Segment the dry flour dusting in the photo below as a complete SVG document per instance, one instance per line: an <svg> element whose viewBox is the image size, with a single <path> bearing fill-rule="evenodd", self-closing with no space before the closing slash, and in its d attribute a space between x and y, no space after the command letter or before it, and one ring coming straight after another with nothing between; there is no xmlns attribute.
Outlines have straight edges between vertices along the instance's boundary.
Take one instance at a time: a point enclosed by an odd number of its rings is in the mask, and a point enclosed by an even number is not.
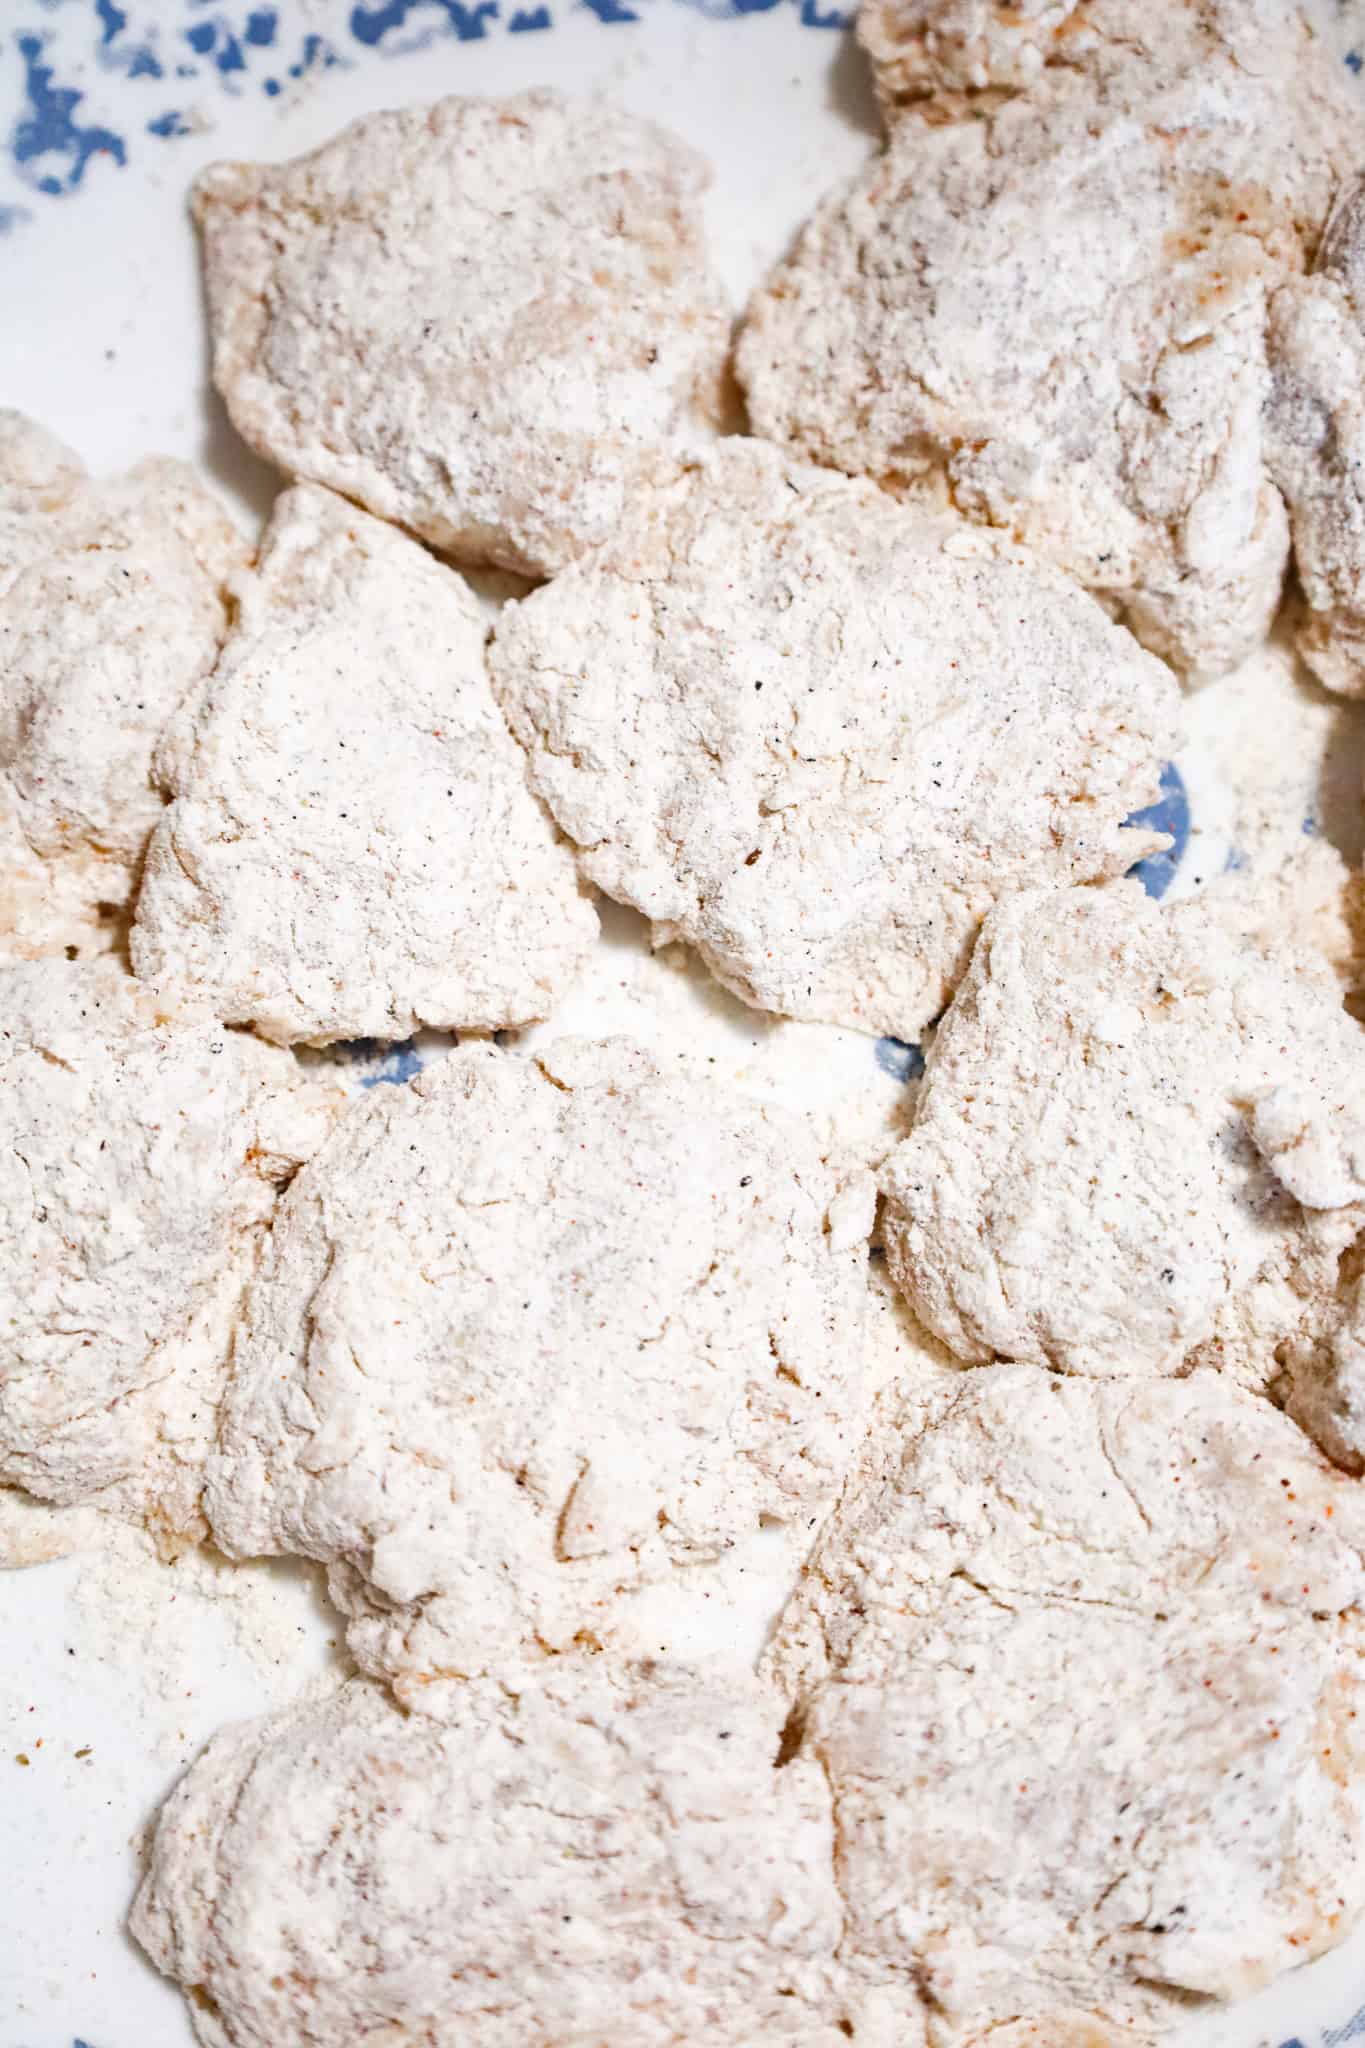
<svg viewBox="0 0 1365 2048"><path fill-rule="evenodd" d="M144 1689L146 1718L158 1747L175 1746L186 1705L210 1689L204 1654L237 1659L262 1704L343 1679L351 1669L338 1621L326 1601L322 1573L303 1560L231 1562L207 1544L168 1560L143 1530L102 1517L87 1524L70 1595L82 1656L111 1664L135 1661Z"/></svg>

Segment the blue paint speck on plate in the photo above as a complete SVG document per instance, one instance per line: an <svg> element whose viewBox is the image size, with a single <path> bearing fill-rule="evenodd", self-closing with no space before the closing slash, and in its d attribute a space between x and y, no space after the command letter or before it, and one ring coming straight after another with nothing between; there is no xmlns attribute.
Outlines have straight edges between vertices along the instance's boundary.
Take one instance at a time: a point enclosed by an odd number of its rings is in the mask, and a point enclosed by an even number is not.
<svg viewBox="0 0 1365 2048"><path fill-rule="evenodd" d="M375 46L392 30L404 25L417 0L388 0L388 4L371 7L360 5L354 7L350 17L349 26L352 36L363 45Z"/></svg>
<svg viewBox="0 0 1365 2048"><path fill-rule="evenodd" d="M360 1084L365 1090L384 1083L399 1085L405 1084L421 1071L422 1061L410 1040L386 1047L378 1040L364 1039L346 1043L338 1048L356 1063L378 1061L373 1071L360 1076Z"/></svg>
<svg viewBox="0 0 1365 2048"><path fill-rule="evenodd" d="M127 162L124 142L113 131L98 125L83 126L74 118L84 96L80 91L54 86L52 67L43 62L44 46L40 35L20 35L17 45L24 67L28 112L16 123L11 140L11 155L24 176L47 196L58 196L79 187L91 157L104 154L121 167ZM63 165L60 173L43 167L54 157Z"/></svg>
<svg viewBox="0 0 1365 2048"><path fill-rule="evenodd" d="M1161 772L1159 797L1155 803L1131 815L1126 822L1131 826L1144 826L1170 835L1172 843L1167 849L1137 863L1127 872L1139 881L1150 897L1159 900L1166 893L1188 846L1191 824L1187 791L1175 763L1167 762Z"/></svg>
<svg viewBox="0 0 1365 2048"><path fill-rule="evenodd" d="M183 32L186 43L196 55L210 59L220 78L229 81L248 69L247 50L270 48L276 38L277 18L273 10L257 10L248 14L240 34L227 22L220 18L194 23ZM228 82L227 90L236 91L235 83ZM320 38L313 36L306 41L321 42Z"/></svg>
<svg viewBox="0 0 1365 2048"><path fill-rule="evenodd" d="M321 35L311 33L305 36L299 61L288 67L289 77L298 80L314 70L326 70L339 66L342 61Z"/></svg>
<svg viewBox="0 0 1365 2048"><path fill-rule="evenodd" d="M380 0L380 4L369 6L358 4L352 10L349 26L352 36L363 45L377 47L393 30L401 30L412 16L420 11L427 20L434 14L462 40L476 40L484 37L486 20L498 18L497 0L474 0L474 4L465 4L465 0Z"/></svg>
<svg viewBox="0 0 1365 2048"><path fill-rule="evenodd" d="M127 15L109 0L95 0L95 13L102 27L101 43L108 47L127 24Z"/></svg>
<svg viewBox="0 0 1365 2048"><path fill-rule="evenodd" d="M1365 2034L1365 2006L1361 2006L1343 2023L1324 2032L1322 2039L1324 2048L1338 2048L1338 2044L1358 2039ZM1303 2044L1295 2042L1281 2044L1281 2048L1303 2048Z"/></svg>
<svg viewBox="0 0 1365 2048"><path fill-rule="evenodd" d="M529 10L517 9L508 20L508 33L519 33L532 31L547 30L553 26L550 10L545 5Z"/></svg>
<svg viewBox="0 0 1365 2048"><path fill-rule="evenodd" d="M147 133L165 139L170 139L191 134L191 128L179 110L170 110L146 123Z"/></svg>
<svg viewBox="0 0 1365 2048"><path fill-rule="evenodd" d="M161 79L163 70L150 41L137 44L124 39L124 32L128 25L128 14L112 0L95 0L95 11L102 30L95 54L103 69L121 73L129 79Z"/></svg>
<svg viewBox="0 0 1365 2048"><path fill-rule="evenodd" d="M923 1074L925 1067L924 1057L919 1045L909 1044L891 1036L881 1036L875 1042L874 1053L878 1066L891 1078L902 1083L917 1079Z"/></svg>

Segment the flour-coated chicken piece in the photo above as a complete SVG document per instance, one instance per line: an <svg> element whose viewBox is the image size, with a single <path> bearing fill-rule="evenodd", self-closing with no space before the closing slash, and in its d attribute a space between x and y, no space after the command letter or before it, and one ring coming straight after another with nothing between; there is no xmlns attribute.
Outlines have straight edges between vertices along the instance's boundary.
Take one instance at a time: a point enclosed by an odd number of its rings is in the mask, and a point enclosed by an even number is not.
<svg viewBox="0 0 1365 2048"><path fill-rule="evenodd" d="M202 1535L201 1485L241 1297L267 1237L279 1190L327 1134L339 1100L338 1090L307 1079L291 1055L221 1026L204 1005L182 991L147 989L106 960L76 964L48 959L0 968L0 1481L65 1507L89 1501L148 1523L170 1544Z"/></svg>
<svg viewBox="0 0 1365 2048"><path fill-rule="evenodd" d="M377 1088L289 1191L244 1314L208 1492L214 1536L231 1555L302 1554L323 1562L363 1668L393 1679L404 1703L438 1713L463 1678L593 1646L609 1637L630 1591L755 1539L764 1521L807 1525L831 1502L866 1423L866 1242L874 1215L871 1175L835 1169L801 1121L709 1083L703 1071L663 1070L627 1041L560 1041L533 1058L463 1046L402 1089Z"/></svg>
<svg viewBox="0 0 1365 2048"><path fill-rule="evenodd" d="M707 437L721 411L730 319L706 259L699 206L708 175L703 160L666 131L603 104L536 90L501 100L449 98L430 107L363 117L313 153L281 165L222 163L200 176L193 201L204 244L216 382L236 427L258 452L295 477L332 486L461 560L547 575L611 532L628 492L675 470L679 450Z"/></svg>
<svg viewBox="0 0 1365 2048"><path fill-rule="evenodd" d="M530 757L532 781L580 852L582 871L605 892L648 915L660 937L686 938L722 982L755 1007L914 1039L951 996L986 910L1014 889L1116 876L1160 842L1124 820L1155 798L1162 761L1176 744L1178 700L1170 673L1054 569L958 520L926 517L875 489L733 439L671 489L640 501L612 544L500 616L492 653L493 686Z"/></svg>
<svg viewBox="0 0 1365 2048"><path fill-rule="evenodd" d="M845 190L824 201L750 308L737 362L756 430L821 461L901 489L947 492L958 510L1033 544L1120 612L1145 643L1194 678L1230 670L1264 635L1278 603L1289 534L1262 418L1272 389L1266 337L1268 303L1279 287L1310 264L1338 182L1360 164L1360 108L1336 49L1295 0L1158 0L1137 14L1127 0L1003 9L968 0L872 0L860 19L891 119L887 146Z"/></svg>
<svg viewBox="0 0 1365 2048"><path fill-rule="evenodd" d="M0 411L0 947L0 959L98 954L120 942L148 838L164 807L152 766L162 731L209 673L227 628L226 584L248 553L227 516L184 464L153 458L116 479L90 480L72 452L20 413Z"/></svg>
<svg viewBox="0 0 1365 2048"><path fill-rule="evenodd" d="M1066 1371L1114 1375L1175 1372L1201 1351L1262 1384L1273 1375L1275 1345L1302 1326L1333 1291L1337 1258L1365 1221L1365 1130L1359 1107L1365 1072L1365 1034L1342 1007L1340 986L1325 964L1256 945L1196 898L1159 908L1131 882L1109 888L1017 896L988 919L965 981L930 1050L911 1132L883 1168L889 1268L921 1320L966 1362L1020 1358Z"/></svg>
<svg viewBox="0 0 1365 2048"><path fill-rule="evenodd" d="M1272 470L1290 508L1295 560L1308 611L1297 636L1298 649L1323 684L1348 696L1365 696L1365 183L1353 180L1342 192L1310 275L1293 279L1276 295L1271 311L1270 342L1273 382L1268 418Z"/></svg>
<svg viewBox="0 0 1365 2048"><path fill-rule="evenodd" d="M812 2048L843 2048L842 2009L829 1981L841 1914L832 1870L828 1791L813 1760L777 1771L783 1704L745 1672L711 1674L659 1662L649 1666L555 1668L511 1691L487 1679L461 1687L448 1725L404 1713L368 1682L217 1735L162 1809L131 1926L155 1962L191 1994L190 2016L204 2048L297 2048L328 2040L369 2048L418 2039L434 2048Z"/></svg>
<svg viewBox="0 0 1365 2048"><path fill-rule="evenodd" d="M821 1763L833 1794L836 1869L846 1916L841 1960L851 1974L922 2000L931 2048L997 2048L1000 2042L1091 2048L1161 2039L1182 2017L1180 1994L1236 2000L1343 1939L1365 1906L1365 1722L1360 1607L1365 1588L1365 1501L1272 1404L1208 1370L1179 1380L1084 1382L1013 1364L932 1379L906 1406L881 1468L845 1492L784 1618L767 1667L793 1698L798 1757Z"/></svg>
<svg viewBox="0 0 1365 2048"><path fill-rule="evenodd" d="M527 786L525 763L492 698L485 667L486 624L464 581L406 536L316 486L299 486L278 500L256 572L240 581L234 627L211 681L163 748L164 777L173 799L151 842L130 948L137 973L198 987L221 1017L283 1042L405 1038L424 1027L495 1030L541 1018L581 965L596 933L596 915L578 886L572 856Z"/></svg>

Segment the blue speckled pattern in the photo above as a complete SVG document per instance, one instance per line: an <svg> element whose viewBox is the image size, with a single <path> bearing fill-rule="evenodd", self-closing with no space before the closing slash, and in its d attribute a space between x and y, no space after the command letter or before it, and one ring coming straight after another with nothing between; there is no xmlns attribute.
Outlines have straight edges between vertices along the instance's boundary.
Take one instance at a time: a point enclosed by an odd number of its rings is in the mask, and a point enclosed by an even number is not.
<svg viewBox="0 0 1365 2048"><path fill-rule="evenodd" d="M535 0L364 0L323 13L298 1L214 6L211 0L140 0L10 0L0 11L0 120L6 140L0 171L0 235L31 225L41 212L28 195L47 202L98 189L101 181L193 131L188 106L207 91L231 97L254 92L275 99L304 77L333 68L403 60L446 38L472 43L494 35L545 33L573 12L609 28L635 24L660 5L679 6L712 21L791 7L803 25L818 30L842 30L851 20L849 12L817 0ZM420 75L402 92L421 92Z"/></svg>
<svg viewBox="0 0 1365 2048"><path fill-rule="evenodd" d="M45 39L37 33L18 35L14 45L23 70L25 106L11 133L10 155L17 172L41 194L57 198L81 185L91 158L101 156L120 169L127 164L126 146L113 129L76 118L84 95L76 90L55 85L52 65L45 61Z"/></svg>

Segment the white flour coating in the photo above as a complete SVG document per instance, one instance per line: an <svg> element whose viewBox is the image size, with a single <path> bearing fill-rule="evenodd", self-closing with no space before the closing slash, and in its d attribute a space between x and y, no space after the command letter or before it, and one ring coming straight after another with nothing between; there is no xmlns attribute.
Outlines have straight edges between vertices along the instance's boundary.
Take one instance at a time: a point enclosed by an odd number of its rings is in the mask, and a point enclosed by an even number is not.
<svg viewBox="0 0 1365 2048"><path fill-rule="evenodd" d="M1079 16L1076 0L929 0L864 0L857 17L857 36L872 63L877 95L889 124L904 106L941 97L1030 88L1059 50L1080 40L1089 9Z"/></svg>
<svg viewBox="0 0 1365 2048"><path fill-rule="evenodd" d="M150 459L117 480L89 481L72 453L22 415L0 409L0 866L0 959L99 953L117 942L148 837L163 807L150 771L157 737L186 694L207 674L226 628L223 584L247 551L225 514L182 463Z"/></svg>
<svg viewBox="0 0 1365 2048"><path fill-rule="evenodd" d="M1241 895L1264 942L1325 953L1348 989L1365 977L1365 881L1359 870L1365 851L1365 712L1321 687L1292 648L1295 606L1284 607L1271 640L1233 674L1194 693L1185 702L1186 747L1179 758L1188 789L1191 833L1170 894L1200 892L1206 902Z"/></svg>
<svg viewBox="0 0 1365 2048"><path fill-rule="evenodd" d="M750 311L737 362L756 429L826 463L906 489L935 483L969 516L1013 531L1108 600L1147 644L1196 677L1228 670L1264 636L1278 602L1288 543L1285 509L1267 471L1261 414L1270 390L1265 340L1267 297L1310 259L1338 178L1361 160L1360 113L1344 69L1299 6L1236 0L1096 0L1073 9L993 10L956 0L928 57L928 7L891 3L870 11L864 37L889 65L883 92L912 95L892 123L888 147L849 188L823 203Z"/></svg>
<svg viewBox="0 0 1365 2048"><path fill-rule="evenodd" d="M162 750L174 800L152 840L130 948L137 973L201 988L219 1015L283 1042L405 1038L424 1026L496 1029L542 1017L578 968L596 933L596 916L576 882L573 860L529 790L522 754L507 732L487 685L484 620L465 583L409 539L327 492L305 485L278 500L257 573L241 582L235 630L187 726Z"/></svg>
<svg viewBox="0 0 1365 2048"><path fill-rule="evenodd" d="M632 1657L666 1657L687 1662L723 1659L753 1669L767 1648L811 1550L816 1532L808 1518L761 1525L759 1540L736 1545L713 1564L695 1563L637 1592L621 1606L609 1649L613 1662ZM908 1386L922 1387L931 1376L957 1382L964 1368L917 1324L886 1273L884 1259L875 1253L869 1261L863 1375L867 1423L846 1449L842 1486L847 1489L852 1474L873 1469L899 1440L900 1417ZM893 2048L905 2048L900 2035L894 2036Z"/></svg>
<svg viewBox="0 0 1365 2048"><path fill-rule="evenodd" d="M404 1701L438 1712L448 1690L431 1685L608 1635L623 1591L725 1553L770 1520L813 1520L833 1496L866 1417L864 1396L865 1244L872 1220L871 1176L834 1171L797 1120L713 1087L686 1067L666 1075L629 1043L564 1040L529 1061L485 1047L464 1047L402 1089L382 1088L349 1117L282 1206L260 1276L247 1301L206 1500L214 1534L229 1554L298 1553L326 1562L361 1666L393 1678Z"/></svg>
<svg viewBox="0 0 1365 2048"><path fill-rule="evenodd" d="M458 99L357 121L315 153L282 166L221 164L195 185L195 209L204 238L216 381L237 428L257 451L299 478L330 484L466 562L488 562L534 575L551 573L612 530L627 492L673 471L681 448L705 435L719 412L730 321L704 251L699 203L708 175L702 159L661 129L606 106L539 90L503 100Z"/></svg>
<svg viewBox="0 0 1365 2048"><path fill-rule="evenodd" d="M1319 956L1347 990L1359 987L1365 977L1365 878L1324 838L1300 836L1287 857L1274 864L1273 847L1257 849L1261 857L1256 871L1236 870L1205 887L1200 898L1223 923L1232 918L1247 938L1267 951L1288 951Z"/></svg>
<svg viewBox="0 0 1365 2048"><path fill-rule="evenodd" d="M232 1321L274 1209L278 1189L326 1135L336 1092L305 1082L291 1056L223 1028L185 995L147 991L108 963L41 961L0 970L0 1392L0 1480L62 1505L91 1501L150 1522L169 1544L199 1536L202 1469L226 1366Z"/></svg>
<svg viewBox="0 0 1365 2048"><path fill-rule="evenodd" d="M952 994L985 911L1011 888L1114 876L1162 842L1122 821L1155 797L1161 761L1174 747L1178 700L1169 673L1063 577L978 530L905 507L878 491L737 439L645 506L606 550L500 615L492 652L493 686L531 756L532 778L599 888L650 916L661 936L684 936L723 983L756 1007L913 1038Z"/></svg>
<svg viewBox="0 0 1365 2048"><path fill-rule="evenodd" d="M1182 2018L1173 1992L1236 1999L1338 1942L1365 1906L1365 1693L1362 1677L1365 1503L1274 1407L1215 1373L1136 1383L1067 1381L1025 1365L971 1371L910 1405L880 1475L848 1492L824 1534L769 1660L772 1672L800 1698L801 1756L819 1759L833 1792L846 1965L922 1994L932 2048L1036 2038L1049 2047L1151 2039Z"/></svg>
<svg viewBox="0 0 1365 2048"><path fill-rule="evenodd" d="M1334 1461L1356 1476L1365 1473L1365 1278L1362 1265L1362 1246L1358 1243L1344 1257L1335 1297L1313 1326L1281 1349L1280 1359L1285 1371L1275 1389L1288 1411Z"/></svg>
<svg viewBox="0 0 1365 2048"><path fill-rule="evenodd" d="M21 1488L0 1485L0 1570L10 1570L60 1559L80 1550L116 1524L93 1508L73 1508L42 1501Z"/></svg>
<svg viewBox="0 0 1365 2048"><path fill-rule="evenodd" d="M378 1688L359 1680L327 1701L222 1732L166 1802L131 1926L155 1963L192 1993L191 2018L204 2048L273 2048L325 2041L366 2048L632 2048L841 2048L847 2037L826 1984L841 1917L832 1874L828 1788L813 1761L776 1769L784 1707L746 1673L705 1676L680 1666L554 1671L512 1693L488 1680L462 1687L450 1726L402 1714Z"/></svg>
<svg viewBox="0 0 1365 2048"><path fill-rule="evenodd" d="M1290 507L1296 565L1309 612L1298 636L1299 650L1324 685L1351 696L1365 695L1365 338L1365 183L1352 183L1334 210L1312 275L1286 284L1271 305L1270 348L1274 380L1268 423L1272 471Z"/></svg>
<svg viewBox="0 0 1365 2048"><path fill-rule="evenodd" d="M912 1132L883 1169L888 1261L916 1313L943 1342L972 1364L999 1356L1101 1375L1176 1370L1201 1344L1231 1369L1267 1379L1277 1339L1289 1335L1334 1283L1337 1258L1365 1216L1365 1142L1359 1111L1365 1041L1326 968L1289 953L1264 953L1195 899L1161 910L1129 882L1103 890L1016 897L987 922L967 977L931 1048Z"/></svg>
<svg viewBox="0 0 1365 2048"><path fill-rule="evenodd" d="M33 516L60 512L86 486L86 472L78 455L37 422L12 408L0 408L0 516L7 520L23 515Z"/></svg>
<svg viewBox="0 0 1365 2048"><path fill-rule="evenodd" d="M874 1169L910 1127L915 1084L906 1078L907 1048L876 1048L861 1031L803 1022L756 1011L719 986L695 952L681 943L651 947L648 926L636 913L603 898L598 905L602 936L585 971L546 1023L518 1036L517 1049L533 1051L558 1036L629 1037L664 1060L678 1054L707 1065L712 1079L788 1110L796 1108L829 1151Z"/></svg>

